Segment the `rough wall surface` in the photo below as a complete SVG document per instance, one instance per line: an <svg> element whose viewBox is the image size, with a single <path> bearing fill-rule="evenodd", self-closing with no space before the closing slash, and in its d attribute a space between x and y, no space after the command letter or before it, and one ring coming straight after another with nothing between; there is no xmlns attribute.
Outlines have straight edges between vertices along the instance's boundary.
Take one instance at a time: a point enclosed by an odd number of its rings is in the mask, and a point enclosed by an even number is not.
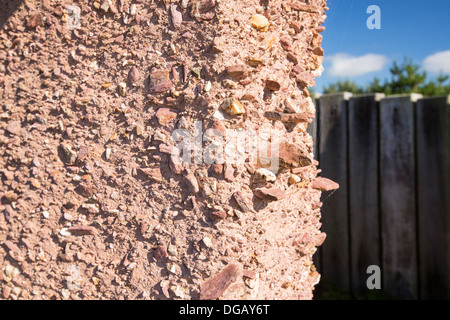
<svg viewBox="0 0 450 320"><path fill-rule="evenodd" d="M326 237L320 230L320 191L338 187L328 180L318 177L317 161L313 160L312 140L305 130L315 111L306 89L321 72L323 51L320 46L326 7L325 0L297 1L218 0L180 1L73 1L81 10L80 27L71 31L71 8L56 1L26 1L10 16L0 31L1 91L0 154L1 179L0 186L0 282L4 299L311 299L319 277L311 257ZM171 134L179 128L194 133L200 120L202 132L211 127L221 133L240 130L255 131L265 128L282 133L279 145L279 169L269 173L260 163L188 164L179 160ZM11 6L11 2L3 0L4 7Z"/></svg>

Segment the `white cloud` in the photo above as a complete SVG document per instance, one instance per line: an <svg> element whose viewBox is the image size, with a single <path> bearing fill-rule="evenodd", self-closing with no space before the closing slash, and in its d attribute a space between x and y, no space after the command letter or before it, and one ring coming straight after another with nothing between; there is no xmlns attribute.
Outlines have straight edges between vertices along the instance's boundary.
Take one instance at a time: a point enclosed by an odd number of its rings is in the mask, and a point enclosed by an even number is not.
<svg viewBox="0 0 450 320"><path fill-rule="evenodd" d="M442 71L445 73L450 73L450 50L446 50L448 51L439 52L431 55L425 58L423 65L424 69L432 73L440 73L438 72Z"/></svg>
<svg viewBox="0 0 450 320"><path fill-rule="evenodd" d="M331 61L331 65L328 68L328 75L332 76L347 77L351 77L360 76L368 73L382 70L385 65L387 64L388 60L387 56L376 54L368 54L358 57L352 56L348 54L343 53L339 53L334 55L327 57L327 60Z"/></svg>

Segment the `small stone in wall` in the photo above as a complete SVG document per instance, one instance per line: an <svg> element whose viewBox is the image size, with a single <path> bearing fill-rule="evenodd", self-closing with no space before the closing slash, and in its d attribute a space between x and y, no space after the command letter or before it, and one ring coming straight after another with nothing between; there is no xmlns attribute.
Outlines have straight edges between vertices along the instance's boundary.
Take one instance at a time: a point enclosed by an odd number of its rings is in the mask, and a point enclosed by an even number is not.
<svg viewBox="0 0 450 320"><path fill-rule="evenodd" d="M265 82L265 84L266 88L272 91L279 91L281 88L281 84L276 80L271 79L267 79Z"/></svg>
<svg viewBox="0 0 450 320"><path fill-rule="evenodd" d="M159 245L155 250L153 254L153 257L159 262L160 262L167 258L168 256L167 250L166 246L162 245Z"/></svg>
<svg viewBox="0 0 450 320"><path fill-rule="evenodd" d="M200 300L211 300L219 298L227 289L230 285L236 281L239 273L239 266L236 264L230 264L223 269L220 273L209 279L201 285L200 292Z"/></svg>
<svg viewBox="0 0 450 320"><path fill-rule="evenodd" d="M171 23L174 29L176 29L180 27L181 26L183 21L182 14L177 5L175 4L171 4L170 7L170 17Z"/></svg>
<svg viewBox="0 0 450 320"><path fill-rule="evenodd" d="M193 193L198 193L200 190L198 182L196 177L191 173L190 173L186 175L184 180L187 185L190 192Z"/></svg>
<svg viewBox="0 0 450 320"><path fill-rule="evenodd" d="M255 14L251 19L251 21L250 21L253 27L260 31L267 31L270 24L269 20L264 16L260 14Z"/></svg>
<svg viewBox="0 0 450 320"><path fill-rule="evenodd" d="M279 152L280 166L284 168L291 168L302 167L307 166L312 164L312 160L296 145L291 143L285 142L281 142L279 148Z"/></svg>
<svg viewBox="0 0 450 320"><path fill-rule="evenodd" d="M288 183L289 181L289 184L294 185L292 184L296 184L300 182L301 182L301 178L297 175L293 174L289 177Z"/></svg>
<svg viewBox="0 0 450 320"><path fill-rule="evenodd" d="M246 66L244 65L230 65L232 66L227 66L225 70L228 75L234 79L240 80L245 78L248 77L249 73Z"/></svg>
<svg viewBox="0 0 450 320"><path fill-rule="evenodd" d="M334 190L339 188L339 184L329 179L322 177L318 177L312 182L311 186L313 189L317 189L323 191L329 191Z"/></svg>
<svg viewBox="0 0 450 320"><path fill-rule="evenodd" d="M93 235L95 230L93 227L89 226L78 225L76 226L70 227L66 230L69 232L73 235L79 236L88 235Z"/></svg>
<svg viewBox="0 0 450 320"><path fill-rule="evenodd" d="M320 233L316 235L315 234L314 240L315 246L321 246L324 242L327 236L328 235L324 232L322 232Z"/></svg>
<svg viewBox="0 0 450 320"><path fill-rule="evenodd" d="M235 170L234 169L231 164L224 164L224 176L225 180L229 182L233 182L235 178L234 175Z"/></svg>
<svg viewBox="0 0 450 320"><path fill-rule="evenodd" d="M138 82L140 78L140 74L138 70L134 65L130 70L128 76L128 81L131 86L134 86Z"/></svg>
<svg viewBox="0 0 450 320"><path fill-rule="evenodd" d="M273 172L269 170L264 168L260 168L255 171L255 173L257 177L262 179L267 182L275 182L276 180L276 176Z"/></svg>
<svg viewBox="0 0 450 320"><path fill-rule="evenodd" d="M222 103L221 108L231 115L237 115L244 114L245 112L245 110L243 106L236 98L232 97L230 98L228 98Z"/></svg>
<svg viewBox="0 0 450 320"><path fill-rule="evenodd" d="M20 130L21 126L21 123L18 121L14 121L10 123L6 126L6 131L10 133L11 134L18 134Z"/></svg>
<svg viewBox="0 0 450 320"><path fill-rule="evenodd" d="M277 201L283 199L286 195L285 191L277 187L273 187L275 188L263 188L255 189L254 192L255 196L259 198L273 201Z"/></svg>
<svg viewBox="0 0 450 320"><path fill-rule="evenodd" d="M250 210L247 203L246 202L241 192L238 191L233 194L233 197L236 202L242 210L244 212L250 211Z"/></svg>
<svg viewBox="0 0 450 320"><path fill-rule="evenodd" d="M118 89L118 94L121 96L125 96L127 91L127 88L126 83L122 82L120 84L119 82Z"/></svg>
<svg viewBox="0 0 450 320"><path fill-rule="evenodd" d="M68 144L63 143L62 145L61 143L61 149L63 150L65 158L66 163L70 165L74 165L76 163L77 157L77 153L74 151L72 149Z"/></svg>
<svg viewBox="0 0 450 320"><path fill-rule="evenodd" d="M177 113L171 111L170 109L166 108L160 108L156 113L156 115L155 115L161 125L166 125L168 124L177 117Z"/></svg>
<svg viewBox="0 0 450 320"><path fill-rule="evenodd" d="M169 77L169 71L165 70L154 70L150 75L150 89L152 92L159 93L165 92L171 89L173 85Z"/></svg>

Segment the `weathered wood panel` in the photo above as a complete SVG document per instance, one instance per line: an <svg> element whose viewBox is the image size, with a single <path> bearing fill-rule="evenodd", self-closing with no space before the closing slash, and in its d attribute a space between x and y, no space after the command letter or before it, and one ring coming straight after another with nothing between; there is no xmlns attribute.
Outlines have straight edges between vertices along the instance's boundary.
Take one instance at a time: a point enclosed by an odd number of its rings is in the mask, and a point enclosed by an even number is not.
<svg viewBox="0 0 450 320"><path fill-rule="evenodd" d="M447 103L447 97L436 97L419 100L417 104L416 117L417 159L417 186L419 251L420 295L421 299L450 299L450 294L449 276L450 268L449 262L450 248L448 237L450 230L450 107Z"/></svg>
<svg viewBox="0 0 450 320"><path fill-rule="evenodd" d="M417 298L417 261L416 238L415 173L414 140L414 116L413 103L410 96L403 96L391 97L381 100L380 105L380 199L381 217L383 289L392 295L407 299Z"/></svg>
<svg viewBox="0 0 450 320"><path fill-rule="evenodd" d="M352 291L357 294L367 293L366 281L368 276L366 272L368 266L373 265L381 266L381 247L379 221L378 163L378 141L379 121L378 117L379 99L384 95L372 95L354 96L349 100L348 121L349 165L348 171L349 177L349 200L350 250Z"/></svg>
<svg viewBox="0 0 450 320"><path fill-rule="evenodd" d="M313 143L314 153L314 159L320 162L319 142L320 136L319 122L320 116L320 98L319 100L320 94L317 98L312 99L316 109L316 115L312 123L308 125L307 132L312 136L314 144ZM313 261L317 271L322 275L321 258L321 247L318 247L317 251L313 257Z"/></svg>
<svg viewBox="0 0 450 320"><path fill-rule="evenodd" d="M321 253L322 273L323 277L331 280L343 290L349 290L350 283L349 260L348 200L347 187L347 101L351 94L340 93L327 95L320 97L320 117L319 121L320 133L319 145L320 159L319 165L322 170L322 175L335 181L340 184L340 187L330 198L328 193L324 193L322 197L323 205L322 209L323 219L323 231L327 233L327 239L321 249Z"/></svg>
<svg viewBox="0 0 450 320"><path fill-rule="evenodd" d="M308 125L307 131L311 136L313 138L314 144L314 159L320 161L319 158L320 153L319 152L318 143L318 139L320 139L319 128L320 108L320 95L318 95L318 97L312 99L316 109L316 116L313 120L313 122Z"/></svg>

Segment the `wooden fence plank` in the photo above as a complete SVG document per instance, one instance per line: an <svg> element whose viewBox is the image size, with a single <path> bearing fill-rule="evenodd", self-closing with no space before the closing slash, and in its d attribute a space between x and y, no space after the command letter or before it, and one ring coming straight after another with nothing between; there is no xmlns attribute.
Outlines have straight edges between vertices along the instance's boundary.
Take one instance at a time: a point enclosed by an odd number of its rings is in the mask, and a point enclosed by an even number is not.
<svg viewBox="0 0 450 320"><path fill-rule="evenodd" d="M417 131L417 185L418 207L419 264L420 284L420 295L422 299L450 299L449 273L450 269L449 261L450 249L450 244L448 240L450 217L450 107L447 103L447 97L437 97L419 100L417 104L416 117Z"/></svg>
<svg viewBox="0 0 450 320"><path fill-rule="evenodd" d="M367 293L366 281L368 276L367 267L371 265L381 266L381 250L379 221L378 162L378 134L379 124L378 115L379 99L385 95L375 94L352 97L349 102L348 119L349 166L348 170L349 176L349 207L351 278L352 293L361 294Z"/></svg>
<svg viewBox="0 0 450 320"><path fill-rule="evenodd" d="M400 96L382 99L380 105L380 192L382 243L382 267L383 289L394 296L409 299L417 298L417 262L416 239L415 176L414 145L414 120L413 103L410 96Z"/></svg>
<svg viewBox="0 0 450 320"><path fill-rule="evenodd" d="M308 125L307 131L311 136L313 138L314 158L315 159L320 162L319 142L320 136L319 122L320 114L320 94L316 94L318 95L312 99L315 106L316 111L316 115L312 123ZM321 247L319 247L313 257L313 261L317 271L322 275L321 258Z"/></svg>
<svg viewBox="0 0 450 320"><path fill-rule="evenodd" d="M348 291L350 282L349 279L349 246L347 180L347 101L351 94L344 93L325 95L320 98L320 117L319 121L320 133L319 146L321 175L331 179L339 183L340 187L330 198L327 193L322 196L323 205L322 209L323 223L322 230L327 233L327 239L321 249L322 273L324 279L332 280L340 289Z"/></svg>
<svg viewBox="0 0 450 320"><path fill-rule="evenodd" d="M320 112L320 94L317 94L317 97L313 98L312 96L312 100L315 106L316 110L316 116L313 120L313 122L308 125L307 131L311 136L313 138L314 144L314 158L319 161L319 156L318 139L320 138L319 127L318 120L319 122Z"/></svg>

